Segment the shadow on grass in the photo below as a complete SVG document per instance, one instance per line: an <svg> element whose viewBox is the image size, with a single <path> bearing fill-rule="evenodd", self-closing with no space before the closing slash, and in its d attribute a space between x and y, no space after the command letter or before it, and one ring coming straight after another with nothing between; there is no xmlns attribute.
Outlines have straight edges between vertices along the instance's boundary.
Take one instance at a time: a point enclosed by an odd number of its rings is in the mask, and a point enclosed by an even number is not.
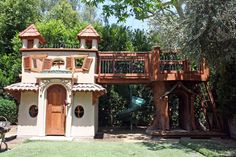
<svg viewBox="0 0 236 157"><path fill-rule="evenodd" d="M180 144L181 144L186 147L190 148L208 157L235 157L236 155L236 149L235 147L227 146L220 142L221 141L207 140L195 140L189 139L191 140L180 140Z"/></svg>
<svg viewBox="0 0 236 157"><path fill-rule="evenodd" d="M153 151L157 151L167 149L171 149L171 150L175 149L176 150L180 150L186 153L190 153L195 152L194 150L187 148L177 142L170 142L167 141L163 142L145 142L139 143L145 146L146 147L148 148L146 149Z"/></svg>

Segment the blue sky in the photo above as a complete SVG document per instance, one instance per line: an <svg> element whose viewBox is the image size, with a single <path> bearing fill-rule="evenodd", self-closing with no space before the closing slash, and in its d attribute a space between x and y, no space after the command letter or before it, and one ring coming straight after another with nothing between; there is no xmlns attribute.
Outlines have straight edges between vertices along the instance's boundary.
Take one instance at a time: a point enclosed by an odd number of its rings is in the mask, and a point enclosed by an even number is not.
<svg viewBox="0 0 236 157"><path fill-rule="evenodd" d="M138 20L133 17L128 17L130 18L127 18L126 22L120 23L117 24L122 25L123 25L131 27L133 29L141 29L148 30L148 24L147 20L141 21L143 20ZM109 24L117 23L117 21L118 21L116 17L113 16L108 19L109 20ZM101 15L98 17L101 17L102 12L102 8L101 4L100 4L97 9L98 9L98 15ZM107 3L109 2L104 2Z"/></svg>
<svg viewBox="0 0 236 157"><path fill-rule="evenodd" d="M133 29L141 29L148 30L148 25L147 21L144 21L138 20L133 17L129 17L126 21L127 22L121 23L119 24L123 24L123 25L131 27ZM113 23L117 23L117 19L114 17L110 17L109 19L109 23L111 24Z"/></svg>

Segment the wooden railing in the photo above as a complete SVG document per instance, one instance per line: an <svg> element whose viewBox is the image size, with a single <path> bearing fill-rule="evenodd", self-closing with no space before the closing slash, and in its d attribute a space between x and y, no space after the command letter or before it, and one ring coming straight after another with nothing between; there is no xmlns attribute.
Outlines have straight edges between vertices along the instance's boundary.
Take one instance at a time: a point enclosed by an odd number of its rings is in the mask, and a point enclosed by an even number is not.
<svg viewBox="0 0 236 157"><path fill-rule="evenodd" d="M170 73L173 72L177 71L182 72L183 72L188 70L188 66L187 61L183 60L176 60L174 61L160 61L159 68L159 69L161 73L170 72Z"/></svg>
<svg viewBox="0 0 236 157"><path fill-rule="evenodd" d="M205 81L208 79L209 75L209 70L206 64L206 61L203 59L200 64L193 67L189 62L188 59L181 59L183 58L178 51L169 53L166 51L162 51L158 48L157 48L153 50L151 62L153 63L152 79L150 80L155 81L161 81L182 80L201 81Z"/></svg>
<svg viewBox="0 0 236 157"><path fill-rule="evenodd" d="M149 75L150 73L149 71L150 67L149 53L139 52L141 53L123 52L101 52L103 53L99 53L98 60L98 78L100 79L114 81L115 78L117 80L115 81L131 79L134 81L139 79L149 79Z"/></svg>
<svg viewBox="0 0 236 157"><path fill-rule="evenodd" d="M102 52L98 53L98 70L97 68L98 74L98 82L101 83L149 83L153 81L162 81L181 80L204 81L208 79L209 74L209 70L204 59L202 63L201 63L199 67L195 67L195 69L191 69L188 59L182 60L178 55L176 58L175 54L170 54L171 56L161 54L161 51L157 49L151 52L151 53L147 52L143 52L139 53L135 52Z"/></svg>

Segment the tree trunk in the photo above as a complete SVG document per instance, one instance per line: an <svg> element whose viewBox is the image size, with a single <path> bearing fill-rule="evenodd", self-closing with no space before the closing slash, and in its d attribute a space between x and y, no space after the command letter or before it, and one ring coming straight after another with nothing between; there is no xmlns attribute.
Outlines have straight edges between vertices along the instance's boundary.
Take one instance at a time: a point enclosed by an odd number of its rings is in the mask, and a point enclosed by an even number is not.
<svg viewBox="0 0 236 157"><path fill-rule="evenodd" d="M160 97L164 95L166 90L164 82L155 82L153 86L154 101L155 107L156 110L154 111L156 112L155 115L153 123L148 129L151 130L169 130L169 123L168 106L168 99L165 97Z"/></svg>

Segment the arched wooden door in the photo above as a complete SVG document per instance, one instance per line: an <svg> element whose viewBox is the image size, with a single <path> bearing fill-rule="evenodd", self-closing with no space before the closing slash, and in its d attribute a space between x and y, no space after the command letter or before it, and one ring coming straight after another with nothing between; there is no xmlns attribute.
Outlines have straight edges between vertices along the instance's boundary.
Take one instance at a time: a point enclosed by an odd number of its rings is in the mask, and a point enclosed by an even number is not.
<svg viewBox="0 0 236 157"><path fill-rule="evenodd" d="M61 85L51 85L47 90L47 104L46 123L46 135L65 135L65 118L66 120L65 111L65 105L64 105L66 98L66 89Z"/></svg>

